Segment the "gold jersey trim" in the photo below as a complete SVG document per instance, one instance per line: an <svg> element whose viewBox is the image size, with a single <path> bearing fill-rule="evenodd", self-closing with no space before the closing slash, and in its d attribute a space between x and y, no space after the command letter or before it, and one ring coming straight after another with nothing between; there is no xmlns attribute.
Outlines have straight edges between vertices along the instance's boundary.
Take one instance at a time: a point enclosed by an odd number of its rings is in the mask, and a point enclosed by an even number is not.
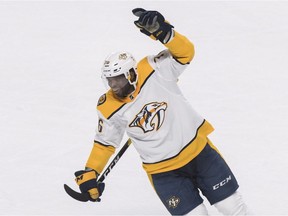
<svg viewBox="0 0 288 216"><path fill-rule="evenodd" d="M97 173L101 173L108 162L110 157L115 153L115 147L108 145L110 146L107 146L99 142L95 141L89 157L86 163L86 166L84 167L90 168L96 170Z"/></svg>
<svg viewBox="0 0 288 216"><path fill-rule="evenodd" d="M106 119L109 119L123 107L128 103L133 101L137 96L138 95L148 79L154 72L154 70L148 61L148 58L146 57L139 62L137 66L138 76L138 80L135 91L124 99L120 99L116 97L111 89L104 95L106 96L101 96L98 103L97 108L102 114Z"/></svg>
<svg viewBox="0 0 288 216"><path fill-rule="evenodd" d="M192 60L195 54L195 51L193 43L184 36L179 33L175 31L174 30L175 35L173 39L165 45L169 50L172 54L175 60L181 64L189 64Z"/></svg>
<svg viewBox="0 0 288 216"><path fill-rule="evenodd" d="M164 172L180 168L188 163L198 155L204 148L208 141L207 135L211 133L214 129L210 123L205 120L204 121L199 127L194 138L176 155L175 156L156 163L143 163L143 167L148 174L152 174Z"/></svg>

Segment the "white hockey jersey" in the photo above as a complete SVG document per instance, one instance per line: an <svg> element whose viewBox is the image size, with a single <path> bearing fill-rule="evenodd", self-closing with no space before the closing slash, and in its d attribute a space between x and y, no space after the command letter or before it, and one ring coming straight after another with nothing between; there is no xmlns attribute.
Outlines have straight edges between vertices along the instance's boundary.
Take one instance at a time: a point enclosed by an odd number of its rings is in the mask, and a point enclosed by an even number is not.
<svg viewBox="0 0 288 216"><path fill-rule="evenodd" d="M179 168L186 164L198 155L207 143L207 135L213 131L213 127L191 107L189 103L182 94L177 84L177 80L188 64L187 56L193 57L194 53L193 46L187 38L177 33L174 38L166 45L167 49L155 56L149 56L141 60L137 65L138 77L137 89L128 97L123 100L117 99L111 90L100 97L97 108L99 120L98 130L95 137L95 143L86 166L95 169L100 173L114 151L120 144L124 134L126 132L140 156L143 162L144 169L150 174L162 172Z"/></svg>

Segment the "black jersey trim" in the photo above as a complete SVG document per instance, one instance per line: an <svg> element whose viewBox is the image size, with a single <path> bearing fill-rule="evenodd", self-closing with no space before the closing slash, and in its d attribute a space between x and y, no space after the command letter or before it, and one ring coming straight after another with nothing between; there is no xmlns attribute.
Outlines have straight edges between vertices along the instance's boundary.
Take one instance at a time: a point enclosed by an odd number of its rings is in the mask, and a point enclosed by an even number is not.
<svg viewBox="0 0 288 216"><path fill-rule="evenodd" d="M107 145L95 140L94 139L94 144L98 144L104 146L105 147L109 147L110 146L115 147L111 145Z"/></svg>
<svg viewBox="0 0 288 216"><path fill-rule="evenodd" d="M120 107L110 114L111 115L106 118L109 119L123 107L127 104L125 102L124 104L120 106Z"/></svg>
<svg viewBox="0 0 288 216"><path fill-rule="evenodd" d="M173 56L172 56L174 60L178 63L182 65L186 65L190 64L190 62L184 63L180 62L178 59Z"/></svg>
<svg viewBox="0 0 288 216"><path fill-rule="evenodd" d="M143 87L146 83L149 78L154 74L155 70L154 70L150 72L149 76L147 76L140 88L139 93L138 91L138 95L141 91Z"/></svg>

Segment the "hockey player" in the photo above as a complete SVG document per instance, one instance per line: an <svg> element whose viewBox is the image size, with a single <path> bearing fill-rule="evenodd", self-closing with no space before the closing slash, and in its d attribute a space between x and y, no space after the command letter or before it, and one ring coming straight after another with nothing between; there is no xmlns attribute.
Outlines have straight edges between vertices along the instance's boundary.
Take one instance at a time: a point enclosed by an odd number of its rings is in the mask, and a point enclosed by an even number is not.
<svg viewBox="0 0 288 216"><path fill-rule="evenodd" d="M235 177L217 149L207 137L213 130L211 124L196 112L182 94L177 84L177 80L194 56L194 46L186 37L175 31L173 26L167 22L159 12L137 8L132 11L137 18L135 24L141 32L160 42L167 48L157 55L145 57L138 64L129 52L119 52L113 53L106 58L102 70L102 77L109 87L109 91L100 97L97 107L99 121L94 144L84 170L75 172L76 180L82 193L89 192L92 201L99 201L104 189L104 183L97 182L97 178L102 171L109 159L121 142L124 133L126 132L142 159L144 168L157 194L171 215L197 214L208 215L207 210L200 195L199 190L218 211L225 215L247 214L247 209L237 190L238 184Z"/></svg>

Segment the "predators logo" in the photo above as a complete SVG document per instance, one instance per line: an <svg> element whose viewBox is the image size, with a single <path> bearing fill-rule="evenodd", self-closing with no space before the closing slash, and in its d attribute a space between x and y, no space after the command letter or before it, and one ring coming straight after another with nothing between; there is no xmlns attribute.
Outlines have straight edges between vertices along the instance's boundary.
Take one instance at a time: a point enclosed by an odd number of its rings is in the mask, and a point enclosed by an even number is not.
<svg viewBox="0 0 288 216"><path fill-rule="evenodd" d="M140 127L144 132L145 133L151 131L152 131L156 128L157 131L162 125L164 121L165 117L165 112L167 108L167 103L165 102L160 102L162 103L156 102L151 102L153 103L146 104L142 109L136 116L135 118L129 126L132 127Z"/></svg>

